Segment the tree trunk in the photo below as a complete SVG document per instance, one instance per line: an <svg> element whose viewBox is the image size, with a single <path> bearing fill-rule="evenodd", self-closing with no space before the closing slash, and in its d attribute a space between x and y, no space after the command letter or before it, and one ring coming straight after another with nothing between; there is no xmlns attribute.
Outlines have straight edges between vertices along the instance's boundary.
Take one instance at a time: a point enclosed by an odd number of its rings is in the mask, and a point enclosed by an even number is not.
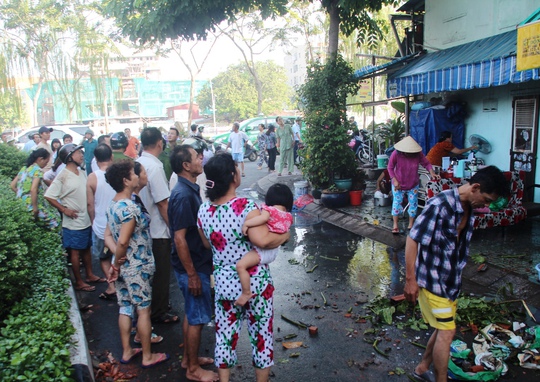
<svg viewBox="0 0 540 382"><path fill-rule="evenodd" d="M190 72L190 80L191 78L190 87L189 105L188 108L188 124L187 122L188 129L190 129L192 122L193 105L194 101L195 85L195 76Z"/></svg>
<svg viewBox="0 0 540 382"><path fill-rule="evenodd" d="M38 103L42 88L43 84L43 79L40 75L38 82L38 86L35 94L32 101L33 103L33 125L36 126L38 125L38 111L37 113L38 107Z"/></svg>
<svg viewBox="0 0 540 382"><path fill-rule="evenodd" d="M340 18L339 17L338 0L333 0L328 8L329 20L330 22L329 31L328 52L329 59L330 59L336 56L338 51Z"/></svg>
<svg viewBox="0 0 540 382"><path fill-rule="evenodd" d="M263 92L262 87L262 83L258 77L255 68L252 72L252 76L253 75L258 97L257 102L257 115L262 115Z"/></svg>

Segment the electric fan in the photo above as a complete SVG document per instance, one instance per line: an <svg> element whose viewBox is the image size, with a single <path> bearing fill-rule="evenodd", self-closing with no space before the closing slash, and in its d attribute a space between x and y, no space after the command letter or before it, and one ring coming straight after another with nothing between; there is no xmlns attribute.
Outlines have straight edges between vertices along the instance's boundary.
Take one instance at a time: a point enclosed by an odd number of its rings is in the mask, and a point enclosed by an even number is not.
<svg viewBox="0 0 540 382"><path fill-rule="evenodd" d="M469 141L471 145L475 145L479 148L475 151L485 154L489 154L490 153L492 149L490 144L485 138L481 136L476 134L473 134L469 137Z"/></svg>

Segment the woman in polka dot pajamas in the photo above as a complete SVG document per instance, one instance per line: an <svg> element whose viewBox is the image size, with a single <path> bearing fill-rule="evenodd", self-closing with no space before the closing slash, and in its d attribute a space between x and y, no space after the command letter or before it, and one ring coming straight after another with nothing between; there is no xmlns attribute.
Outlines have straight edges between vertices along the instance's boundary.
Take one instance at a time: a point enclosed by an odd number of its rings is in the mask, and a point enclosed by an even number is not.
<svg viewBox="0 0 540 382"><path fill-rule="evenodd" d="M260 264L250 269L252 298L243 306L235 306L234 302L241 295L241 286L235 264L255 245L265 248L277 247L289 239L290 235L269 234L267 225L249 228L246 237L242 233L242 226L245 220L260 215L259 209L253 201L236 197L236 188L241 184L241 174L230 154L220 153L208 161L204 168L207 179L207 195L210 201L202 204L198 214L198 226L203 240L213 252L215 291L216 347L214 357L221 382L229 381L231 368L237 364L236 347L243 320L247 320L249 336L252 348L252 356L258 382L267 382L273 361L273 294L274 288L268 265Z"/></svg>

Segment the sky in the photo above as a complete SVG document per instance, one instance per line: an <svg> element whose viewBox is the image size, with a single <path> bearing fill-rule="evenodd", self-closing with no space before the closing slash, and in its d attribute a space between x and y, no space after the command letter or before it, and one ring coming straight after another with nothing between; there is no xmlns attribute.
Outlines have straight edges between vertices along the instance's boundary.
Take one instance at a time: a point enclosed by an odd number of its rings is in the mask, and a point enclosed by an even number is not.
<svg viewBox="0 0 540 382"><path fill-rule="evenodd" d="M224 71L231 65L243 63L244 59L240 51L227 36L222 36L215 44L209 56L204 65L201 73L197 79L204 80L214 78L220 73ZM162 79L175 80L185 80L189 79L189 73L174 51L168 57L163 59L160 65L161 69ZM272 60L278 65L283 66L285 54L283 50L279 48L273 51L266 51L256 57L256 61L265 61ZM194 51L200 62L212 43L201 41L197 45Z"/></svg>

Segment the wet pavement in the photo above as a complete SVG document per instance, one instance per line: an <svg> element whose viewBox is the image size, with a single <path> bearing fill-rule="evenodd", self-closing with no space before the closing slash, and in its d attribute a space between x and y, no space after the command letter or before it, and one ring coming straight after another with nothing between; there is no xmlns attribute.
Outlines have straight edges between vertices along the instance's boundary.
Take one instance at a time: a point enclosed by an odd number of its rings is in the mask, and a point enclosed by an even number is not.
<svg viewBox="0 0 540 382"><path fill-rule="evenodd" d="M314 202L295 215L295 223L290 241L285 245L271 268L275 286L275 365L272 369L273 381L408 381L408 376L394 374L401 369L410 372L421 356L422 350L410 342L426 343L430 331L399 330L394 326L385 326L366 336L372 324L362 318L366 315L365 303L379 295L390 296L402 293L404 274L404 260L403 247L405 235L391 235L389 208L374 207L370 195L370 183L361 207L348 207L339 211L329 211ZM488 259L488 271L477 273L475 265L468 266L465 273L464 288L465 292L491 296L502 288L513 289L514 294L529 301L531 306L540 306L539 285L528 280L532 262L537 261L540 251L540 221L535 218L503 231L475 232L471 253L483 253ZM97 295L105 289L105 285L98 285L96 293L77 293L81 306L92 305L89 309L81 312L90 349L98 363L108 351L117 359L122 355L117 323L118 311L117 303L100 300ZM121 365L120 371L135 373L137 381L186 381L185 374L180 365L182 335L181 324L155 325L154 332L165 337L163 343L153 346L153 351L171 353L171 361L154 369L142 370L136 361L131 365ZM258 172L254 163L246 163L246 180L238 193L252 197L276 180L292 185L302 176L279 177ZM247 332L244 328L239 343L239 364L232 372L232 381L254 381L254 371L251 365L250 348ZM540 372L528 370L511 365L509 373L499 380L540 381ZM213 355L214 334L212 324L203 329L200 356ZM173 277L171 277L171 304L174 312L182 313L183 299ZM318 326L318 335L310 336L307 330L291 324L290 320ZM364 340L380 338L379 349L389 350L387 357L377 353L371 343ZM296 349L284 349L283 342L302 341L302 346ZM257 183L253 188L249 187L252 181Z"/></svg>

